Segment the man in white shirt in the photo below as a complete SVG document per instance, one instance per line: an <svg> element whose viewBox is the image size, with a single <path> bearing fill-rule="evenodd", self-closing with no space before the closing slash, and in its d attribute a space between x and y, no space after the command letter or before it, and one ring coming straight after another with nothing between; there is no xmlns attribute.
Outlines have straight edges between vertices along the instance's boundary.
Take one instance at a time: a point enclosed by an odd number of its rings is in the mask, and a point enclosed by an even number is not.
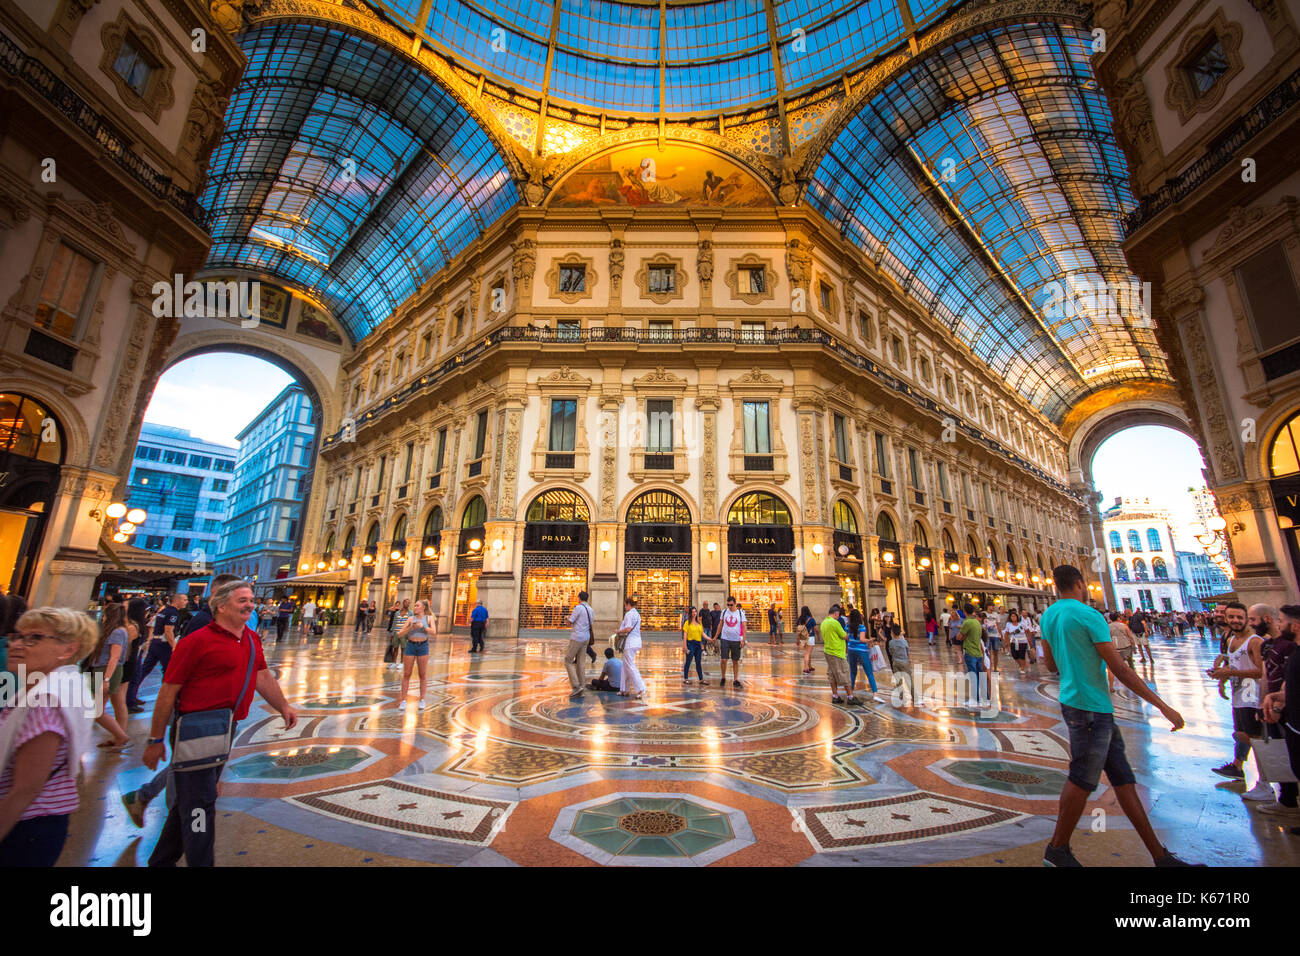
<svg viewBox="0 0 1300 956"><path fill-rule="evenodd" d="M309 634L314 623L317 611L317 605L310 599L302 606L301 619L302 634Z"/></svg>
<svg viewBox="0 0 1300 956"><path fill-rule="evenodd" d="M641 617L637 607L637 599L629 595L625 600L625 615L621 623L618 634L626 638L623 649L623 669L621 677L620 696L641 696L645 690L644 682L640 675L635 663L636 654L642 645L641 630ZM634 689L629 693L629 687Z"/></svg>
<svg viewBox="0 0 1300 956"><path fill-rule="evenodd" d="M578 595L579 601L573 608L568 618L571 628L570 640L565 653L564 662L572 690L569 700L580 700L585 694L586 657L589 639L592 635L593 612L588 602L589 597L587 592L581 590Z"/></svg>
<svg viewBox="0 0 1300 956"><path fill-rule="evenodd" d="M732 660L733 688L740 690L743 686L739 679L739 668L741 651L745 643L746 616L733 596L729 596L719 624L718 633L722 671L721 688L726 686L727 660Z"/></svg>

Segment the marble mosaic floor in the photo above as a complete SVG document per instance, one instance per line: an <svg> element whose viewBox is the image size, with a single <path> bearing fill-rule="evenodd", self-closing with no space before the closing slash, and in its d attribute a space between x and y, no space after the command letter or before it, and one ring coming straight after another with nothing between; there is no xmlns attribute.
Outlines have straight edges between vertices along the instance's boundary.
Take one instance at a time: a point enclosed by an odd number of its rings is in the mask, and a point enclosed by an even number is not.
<svg viewBox="0 0 1300 956"><path fill-rule="evenodd" d="M749 646L742 668L743 690L717 687L717 658L705 658L714 686L682 685L678 644L648 644L639 657L649 690L643 702L590 692L580 704L569 701L560 640L491 640L486 654L470 656L466 637L442 638L432 651L426 711L395 706L401 675L382 664L383 642L327 633L324 638L266 647L268 659L301 717L292 732L257 699L222 781L216 842L219 865L911 865L924 864L1037 865L1051 828L1068 755L1052 677L1039 667L1023 682L1008 659L987 709L969 711L937 697L924 707L838 707L831 702L823 661L805 678L793 647ZM1172 850L1213 865L1300 865L1300 840L1285 829L1300 822L1262 815L1241 799L1245 787L1210 773L1229 754L1230 710L1203 673L1215 656L1210 642L1195 635L1155 640L1156 665L1142 672L1188 722L1176 735L1143 703L1117 695L1116 709L1152 820ZM131 720L132 747L120 755L96 751L61 865L143 866L162 826L162 799L149 808L143 831L131 824L118 797L150 776L139 762L148 714ZM1072 844L1085 865L1149 865L1149 860L1103 781ZM917 690L938 693L957 666L948 649L912 643Z"/></svg>

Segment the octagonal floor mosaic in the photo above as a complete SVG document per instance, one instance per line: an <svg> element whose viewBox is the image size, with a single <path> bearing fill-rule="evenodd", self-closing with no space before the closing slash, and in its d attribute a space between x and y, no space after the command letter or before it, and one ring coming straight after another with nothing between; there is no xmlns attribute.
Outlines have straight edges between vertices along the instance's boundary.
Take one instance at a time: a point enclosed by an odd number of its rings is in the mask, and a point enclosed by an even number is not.
<svg viewBox="0 0 1300 956"><path fill-rule="evenodd" d="M850 708L831 703L823 659L807 677L793 647L750 646L745 650L741 690L682 684L679 646L649 642L638 658L649 689L641 702L594 691L572 702L562 662L565 639L490 640L486 653L470 656L466 636L443 637L431 648L426 709L397 705L401 675L382 663L383 644L329 629L324 636L266 645L268 661L300 716L291 730L259 699L240 729L218 800L218 863L586 865L819 865L997 863L1039 864L1068 767L1068 744L1053 676L1036 666L1027 681L1004 672L982 711L934 698L908 708L887 703ZM1262 817L1240 798L1245 785L1222 782L1209 771L1230 753L1231 713L1203 673L1215 656L1211 642L1193 633L1182 639L1155 638L1156 664L1140 671L1188 721L1176 736L1142 701L1117 693L1116 716L1154 824L1171 849L1212 863L1300 865L1300 840L1286 829L1299 822ZM129 722L134 746L121 755L95 749L61 865L143 864L162 826L162 801L149 809L143 834L131 824L117 798L151 776L138 762L148 728L148 713ZM1104 782L1089 805L1073 846L1084 863L1146 865L1149 861ZM959 668L948 648L912 646L913 666L947 677ZM1109 823L1102 833L1088 827L1100 809ZM709 656L705 672L717 676L717 658ZM147 699L157 690L155 676L144 685Z"/></svg>

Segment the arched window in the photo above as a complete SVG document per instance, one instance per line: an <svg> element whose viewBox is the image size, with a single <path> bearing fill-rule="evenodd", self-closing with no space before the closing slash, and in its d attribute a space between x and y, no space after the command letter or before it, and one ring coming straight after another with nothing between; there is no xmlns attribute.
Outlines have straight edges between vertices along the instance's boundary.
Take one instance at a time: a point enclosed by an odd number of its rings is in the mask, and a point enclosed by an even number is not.
<svg viewBox="0 0 1300 956"><path fill-rule="evenodd" d="M967 542L967 550L972 559L976 560L977 562L980 557L980 550L973 537L968 537Z"/></svg>
<svg viewBox="0 0 1300 956"><path fill-rule="evenodd" d="M19 457L57 464L62 463L63 451L62 432L57 422L43 406L24 395L13 393L0 393L0 453L9 453Z"/></svg>
<svg viewBox="0 0 1300 956"><path fill-rule="evenodd" d="M1282 477L1300 472L1300 411L1289 418L1281 427L1275 437L1269 451L1269 469L1271 477Z"/></svg>
<svg viewBox="0 0 1300 956"><path fill-rule="evenodd" d="M439 535L444 525L444 514L441 506L435 506L431 511L426 520L423 531L423 538L428 539Z"/></svg>
<svg viewBox="0 0 1300 956"><path fill-rule="evenodd" d="M486 521L486 506L484 500L481 496L475 496L468 503L463 514L461 524L462 529L478 527L484 525Z"/></svg>
<svg viewBox="0 0 1300 956"><path fill-rule="evenodd" d="M998 550L995 542L990 539L988 542L988 553L993 563L995 564L999 563Z"/></svg>
<svg viewBox="0 0 1300 956"><path fill-rule="evenodd" d="M326 540L324 549L325 553L329 553L333 552L335 543L335 535L333 531L331 531Z"/></svg>
<svg viewBox="0 0 1300 956"><path fill-rule="evenodd" d="M894 523L890 517L885 511L879 513L876 524L876 533L879 538L890 541L897 541L897 534Z"/></svg>
<svg viewBox="0 0 1300 956"><path fill-rule="evenodd" d="M678 496L668 491L651 491L638 496L629 506L626 519L628 524L662 524L687 525L691 523L691 517L688 505Z"/></svg>
<svg viewBox="0 0 1300 956"><path fill-rule="evenodd" d="M377 545L380 535L380 525L376 522L370 526L366 536L366 546L368 549Z"/></svg>
<svg viewBox="0 0 1300 956"><path fill-rule="evenodd" d="M1156 580L1169 580L1167 565L1163 558L1159 557L1155 557L1152 562L1152 574Z"/></svg>
<svg viewBox="0 0 1300 956"><path fill-rule="evenodd" d="M923 527L919 522L915 522L912 533L913 535L913 544L922 547L928 547L928 537Z"/></svg>
<svg viewBox="0 0 1300 956"><path fill-rule="evenodd" d="M755 525L792 525L790 511L783 501L769 493L755 492L741 497L732 505L728 517L728 524Z"/></svg>
<svg viewBox="0 0 1300 956"><path fill-rule="evenodd" d="M390 540L394 543L404 542L406 534L407 519L405 513L396 520Z"/></svg>
<svg viewBox="0 0 1300 956"><path fill-rule="evenodd" d="M836 502L833 509L833 530L854 534L858 534L858 526L855 515L847 503L842 500Z"/></svg>
<svg viewBox="0 0 1300 956"><path fill-rule="evenodd" d="M1011 571L1016 570L1016 562L1015 555L1011 547L1007 545L1006 552L1006 561Z"/></svg>
<svg viewBox="0 0 1300 956"><path fill-rule="evenodd" d="M1148 550L1155 552L1163 550L1161 540L1161 536L1159 530L1153 527L1147 529L1147 536Z"/></svg>
<svg viewBox="0 0 1300 956"><path fill-rule="evenodd" d="M581 523L590 521L589 510L584 500L575 492L565 489L554 489L540 495L532 501L526 512L525 520L531 522L558 522Z"/></svg>
<svg viewBox="0 0 1300 956"><path fill-rule="evenodd" d="M1123 546L1121 536L1117 530L1111 530L1109 533L1109 542L1111 553L1123 553Z"/></svg>
<svg viewBox="0 0 1300 956"><path fill-rule="evenodd" d="M1133 572L1135 581L1145 581L1149 579L1146 563L1142 558L1135 558L1133 561Z"/></svg>
<svg viewBox="0 0 1300 956"><path fill-rule="evenodd" d="M1130 552L1140 552L1143 550L1140 536L1136 529L1129 529L1127 536Z"/></svg>
<svg viewBox="0 0 1300 956"><path fill-rule="evenodd" d="M947 529L943 529L941 533L941 539L942 545L945 551L955 553L956 549L954 541L951 534Z"/></svg>
<svg viewBox="0 0 1300 956"><path fill-rule="evenodd" d="M350 558L351 554L355 547L356 537L356 532L354 528L349 528L345 540L343 551L344 555Z"/></svg>
<svg viewBox="0 0 1300 956"><path fill-rule="evenodd" d="M1129 577L1128 570L1125 560L1121 558L1114 559L1115 579L1118 582L1129 582Z"/></svg>

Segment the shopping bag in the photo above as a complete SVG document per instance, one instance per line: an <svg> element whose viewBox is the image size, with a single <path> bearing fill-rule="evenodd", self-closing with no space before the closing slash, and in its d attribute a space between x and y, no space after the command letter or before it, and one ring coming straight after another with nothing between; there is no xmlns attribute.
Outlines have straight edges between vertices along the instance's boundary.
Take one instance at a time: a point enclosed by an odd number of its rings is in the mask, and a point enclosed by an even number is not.
<svg viewBox="0 0 1300 956"><path fill-rule="evenodd" d="M869 651L869 655L872 667L874 671L888 670L889 666L884 654L878 645L872 645Z"/></svg>
<svg viewBox="0 0 1300 956"><path fill-rule="evenodd" d="M1045 649L1041 643L1037 645L1037 658L1041 659L1045 658Z"/></svg>
<svg viewBox="0 0 1300 956"><path fill-rule="evenodd" d="M1271 783L1296 783L1297 778L1291 767L1287 745L1284 740L1274 739L1251 740L1251 749L1254 754L1261 777Z"/></svg>

